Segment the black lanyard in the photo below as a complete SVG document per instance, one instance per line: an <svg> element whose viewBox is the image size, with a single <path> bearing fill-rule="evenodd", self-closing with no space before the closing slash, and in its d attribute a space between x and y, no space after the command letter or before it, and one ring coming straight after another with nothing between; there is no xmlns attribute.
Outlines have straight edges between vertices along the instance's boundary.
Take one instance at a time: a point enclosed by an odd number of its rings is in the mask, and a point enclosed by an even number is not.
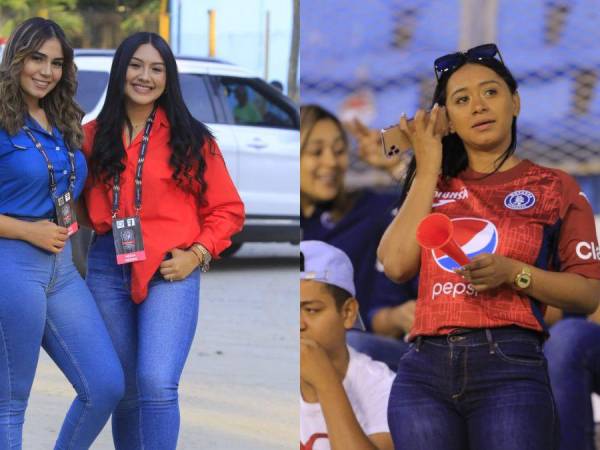
<svg viewBox="0 0 600 450"><path fill-rule="evenodd" d="M39 140L35 136L29 127L25 125L23 129L34 144L38 151L41 153L45 160L48 169L51 194L54 198L57 187L54 168L47 154ZM65 145L68 153L71 171L69 178L69 183L68 192L73 193L76 179L75 160L75 155L67 143L65 141Z"/></svg>
<svg viewBox="0 0 600 450"><path fill-rule="evenodd" d="M136 215L139 215L139 211L141 210L142 196L142 171L149 140L149 136L155 116L156 108L155 108L147 119L146 122L139 156L135 176L135 207ZM112 217L115 219L119 210L120 192L120 172L114 175L113 186L113 198Z"/></svg>

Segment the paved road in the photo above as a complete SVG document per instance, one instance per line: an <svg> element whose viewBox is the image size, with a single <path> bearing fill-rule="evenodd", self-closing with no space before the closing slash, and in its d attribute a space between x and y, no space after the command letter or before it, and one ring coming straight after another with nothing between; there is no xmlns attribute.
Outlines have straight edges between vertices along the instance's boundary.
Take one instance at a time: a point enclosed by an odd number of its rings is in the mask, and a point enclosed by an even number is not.
<svg viewBox="0 0 600 450"><path fill-rule="evenodd" d="M200 317L195 339L180 385L180 400L182 422L178 450L274 450L297 449L298 441L298 285L298 247L286 244L251 244L243 247L235 257L215 263L212 270L202 278ZM44 352L41 357L26 417L24 432L24 450L51 450L65 413L73 397L73 389ZM113 450L109 424L91 448L95 450Z"/></svg>

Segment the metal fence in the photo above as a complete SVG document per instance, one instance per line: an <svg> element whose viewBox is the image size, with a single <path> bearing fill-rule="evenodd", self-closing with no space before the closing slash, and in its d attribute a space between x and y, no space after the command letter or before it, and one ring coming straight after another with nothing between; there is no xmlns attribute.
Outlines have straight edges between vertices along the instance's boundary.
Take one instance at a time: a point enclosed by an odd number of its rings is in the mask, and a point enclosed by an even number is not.
<svg viewBox="0 0 600 450"><path fill-rule="evenodd" d="M600 0L364 0L360 2L337 0L303 0L301 4L301 103L318 103L337 113L344 121L357 116L371 127L378 128L397 122L401 112L412 115L417 108L429 106L434 88L433 60L440 55L486 42L497 42L506 63L518 80L522 109L518 122L518 155L545 165L561 168L576 176L593 205L596 213L600 213L600 49ZM372 184L388 181L354 158L351 168L355 182Z"/></svg>

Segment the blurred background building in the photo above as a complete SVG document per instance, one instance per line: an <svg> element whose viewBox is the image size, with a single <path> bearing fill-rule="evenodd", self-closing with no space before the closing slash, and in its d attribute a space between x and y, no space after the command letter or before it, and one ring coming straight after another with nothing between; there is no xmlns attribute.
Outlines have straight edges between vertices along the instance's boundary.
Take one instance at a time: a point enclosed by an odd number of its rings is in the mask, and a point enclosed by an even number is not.
<svg viewBox="0 0 600 450"><path fill-rule="evenodd" d="M518 153L522 156L544 165L559 167L576 176L591 202L596 214L600 213L600 49L600 0L367 0L352 2L341 0L303 0L301 9L302 103L316 102L323 105L347 120L357 116L371 127L380 128L397 122L402 111L412 116L418 107L429 108L435 82L432 63L436 57L487 42L496 42L506 63L518 80L523 105L518 124ZM389 182L389 178L381 179L356 158L352 164L355 184Z"/></svg>

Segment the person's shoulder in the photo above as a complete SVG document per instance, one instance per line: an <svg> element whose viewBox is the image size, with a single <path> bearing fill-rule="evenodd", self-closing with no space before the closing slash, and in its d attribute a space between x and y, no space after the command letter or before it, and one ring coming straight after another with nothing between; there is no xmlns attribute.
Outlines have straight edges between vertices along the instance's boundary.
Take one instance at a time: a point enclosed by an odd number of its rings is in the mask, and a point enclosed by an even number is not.
<svg viewBox="0 0 600 450"><path fill-rule="evenodd" d="M97 122L94 118L94 120L88 122L84 124L82 128L86 139L89 137L93 137L97 129Z"/></svg>
<svg viewBox="0 0 600 450"><path fill-rule="evenodd" d="M399 194L389 191L377 191L366 188L354 191L352 194L356 197L355 204L355 209L366 209L373 212L384 212L393 208L398 203Z"/></svg>
<svg viewBox="0 0 600 450"><path fill-rule="evenodd" d="M368 355L353 349L352 347L348 347L350 355L350 363L352 367L352 375L359 377L361 384L367 384L372 382L368 380L385 381L390 381L394 379L394 374L386 364L382 362L374 360Z"/></svg>
<svg viewBox="0 0 600 450"><path fill-rule="evenodd" d="M5 144L3 143L10 142L10 135L6 129L0 127L0 143Z"/></svg>
<svg viewBox="0 0 600 450"><path fill-rule="evenodd" d="M86 158L90 156L92 149L93 143L97 129L97 120L93 120L83 125L84 138L81 150L84 154Z"/></svg>
<svg viewBox="0 0 600 450"><path fill-rule="evenodd" d="M566 193L573 193L578 194L581 190L578 183L574 177L563 170L558 168L548 167L533 163L531 163L531 171L536 172L546 180L556 180L561 192Z"/></svg>

